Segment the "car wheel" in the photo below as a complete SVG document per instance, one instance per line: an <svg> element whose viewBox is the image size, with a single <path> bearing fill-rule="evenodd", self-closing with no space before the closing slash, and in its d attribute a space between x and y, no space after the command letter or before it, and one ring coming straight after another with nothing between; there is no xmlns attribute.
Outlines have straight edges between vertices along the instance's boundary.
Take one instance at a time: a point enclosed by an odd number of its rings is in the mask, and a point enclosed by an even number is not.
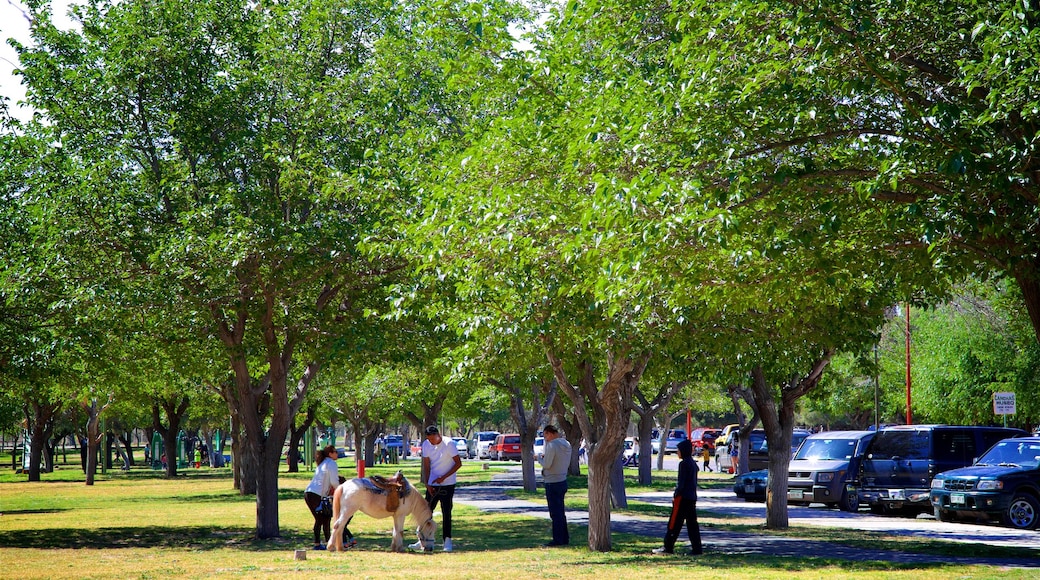
<svg viewBox="0 0 1040 580"><path fill-rule="evenodd" d="M1040 504L1037 499L1031 496L1019 493L1015 495L1010 504L1003 517L1005 525L1018 529L1029 530L1037 528L1040 518Z"/></svg>
<svg viewBox="0 0 1040 580"><path fill-rule="evenodd" d="M860 506L857 493L849 493L848 490L844 490L838 503L837 507L842 511L853 513L858 512Z"/></svg>
<svg viewBox="0 0 1040 580"><path fill-rule="evenodd" d="M939 521L944 522L952 522L956 521L956 519L953 511L943 509L939 507L935 506L933 509L935 518Z"/></svg>

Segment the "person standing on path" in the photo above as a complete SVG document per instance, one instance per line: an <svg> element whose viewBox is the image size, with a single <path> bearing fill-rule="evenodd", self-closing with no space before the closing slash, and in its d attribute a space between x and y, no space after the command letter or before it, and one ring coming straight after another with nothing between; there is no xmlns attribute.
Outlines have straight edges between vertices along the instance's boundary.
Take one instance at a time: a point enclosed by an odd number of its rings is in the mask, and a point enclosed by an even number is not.
<svg viewBox="0 0 1040 580"><path fill-rule="evenodd" d="M426 437L421 446L422 462L421 482L426 486L426 500L432 512L439 501L441 506L442 520L443 551L449 552L453 551L451 521L456 479L455 473L462 465L456 445L452 442L444 439L435 425L429 425L425 431ZM424 544L420 541L408 547L415 550L424 550Z"/></svg>
<svg viewBox="0 0 1040 580"><path fill-rule="evenodd" d="M688 536L691 542L691 555L698 555L702 553L702 546L696 512L697 488L697 466L692 457L692 444L688 439L677 443L677 451L681 458L678 468L677 484L673 498L673 507L664 541L663 547L653 550L653 554L672 554L684 522L686 523Z"/></svg>
<svg viewBox="0 0 1040 580"><path fill-rule="evenodd" d="M545 442L544 451L538 462L542 465L542 473L548 509L552 524L552 540L544 547L564 546L569 544L569 532L566 519L564 499L568 490L567 477L571 454L571 445L564 439L560 437L557 428L552 425L546 425L543 430L543 434Z"/></svg>

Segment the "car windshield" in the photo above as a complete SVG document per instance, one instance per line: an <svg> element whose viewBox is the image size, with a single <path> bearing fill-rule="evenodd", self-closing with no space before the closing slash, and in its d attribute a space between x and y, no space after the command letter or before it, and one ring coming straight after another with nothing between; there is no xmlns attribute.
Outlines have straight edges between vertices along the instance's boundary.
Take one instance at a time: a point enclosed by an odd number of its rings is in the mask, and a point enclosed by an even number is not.
<svg viewBox="0 0 1040 580"><path fill-rule="evenodd" d="M512 436L506 437L503 439L503 443L510 444L516 444L520 443L520 436L518 435L516 436Z"/></svg>
<svg viewBox="0 0 1040 580"><path fill-rule="evenodd" d="M983 456L978 460L977 465L1015 465L1027 468L1040 468L1040 443L1011 440L1005 440L996 444Z"/></svg>
<svg viewBox="0 0 1040 580"><path fill-rule="evenodd" d="M812 438L805 441L799 449L794 459L800 459L807 460L811 459L824 460L847 460L852 458L856 448L857 440L853 439L840 439Z"/></svg>
<svg viewBox="0 0 1040 580"><path fill-rule="evenodd" d="M873 440L868 450L873 459L889 460L895 457L903 459L925 459L929 458L930 438L928 431L881 431Z"/></svg>

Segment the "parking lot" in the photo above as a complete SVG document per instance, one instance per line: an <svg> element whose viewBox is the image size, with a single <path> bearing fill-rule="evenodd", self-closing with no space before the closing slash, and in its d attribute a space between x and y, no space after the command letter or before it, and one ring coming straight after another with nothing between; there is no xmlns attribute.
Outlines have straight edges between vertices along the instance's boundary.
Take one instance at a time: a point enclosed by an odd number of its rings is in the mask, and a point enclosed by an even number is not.
<svg viewBox="0 0 1040 580"><path fill-rule="evenodd" d="M916 518L880 516L872 514L865 510L855 514L827 508L820 504L815 504L808 507L789 507L789 521L792 526L812 526L881 532L923 539L933 539L1035 549L1040 550L1040 532L1019 530L993 525L939 522L929 515L921 515ZM698 507L700 511L707 511L744 517L765 519L765 504L758 502L745 502L727 490L701 490L698 494ZM664 505L670 505L671 492L659 493L630 495L629 499Z"/></svg>
<svg viewBox="0 0 1040 580"><path fill-rule="evenodd" d="M864 507L857 513L849 513L827 508L821 504L813 504L808 507L789 506L789 521L791 525L837 528L881 532L923 539L932 539L1013 547L1019 547L1040 550L1040 530L1028 531L1014 529L993 524L976 524L957 522L940 522L930 515L920 515L915 518L873 515ZM699 490L698 510L741 516L765 519L765 504L760 502L748 502L736 497L730 489ZM671 493L656 493L652 494L629 495L629 499L664 505L671 502ZM677 469L678 460L675 455L666 455L664 465L665 470L673 471Z"/></svg>

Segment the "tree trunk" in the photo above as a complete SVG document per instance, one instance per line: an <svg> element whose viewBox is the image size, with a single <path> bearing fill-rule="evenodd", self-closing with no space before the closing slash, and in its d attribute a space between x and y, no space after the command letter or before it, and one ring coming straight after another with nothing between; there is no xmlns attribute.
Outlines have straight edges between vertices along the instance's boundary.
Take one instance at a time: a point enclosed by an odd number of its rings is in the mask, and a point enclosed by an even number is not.
<svg viewBox="0 0 1040 580"><path fill-rule="evenodd" d="M61 403L51 403L35 400L28 402L24 410L30 427L30 445L28 482L41 482L41 467L47 443L51 436L58 413L61 407Z"/></svg>
<svg viewBox="0 0 1040 580"><path fill-rule="evenodd" d="M658 388L652 399L648 399L643 393L641 389L637 387L634 394L633 409L639 417L637 428L639 444L639 452L638 481L640 485L652 485L652 463L653 459L652 446L652 431L654 427L654 418L668 407L674 397L687 383L686 381L674 381L663 387ZM663 454L658 460L658 469L663 470Z"/></svg>
<svg viewBox="0 0 1040 580"><path fill-rule="evenodd" d="M779 406L770 388L761 366L756 366L752 371L752 382L751 389L757 414L764 428L768 445L768 462L769 476L767 482L766 503L767 507L766 524L767 529L787 529L789 525L787 494L787 477L791 456L791 444L793 433L796 402L816 386L833 353L827 349L814 364L809 374L803 378L793 378L780 389Z"/></svg>
<svg viewBox="0 0 1040 580"><path fill-rule="evenodd" d="M273 442L276 435L272 433L272 438L265 445L261 446L261 454L258 461L259 467L256 471L256 535L258 539L267 539L280 537L279 515L278 474L282 443L284 442L286 433L283 432L278 440L277 449L272 452Z"/></svg>
<svg viewBox="0 0 1040 580"><path fill-rule="evenodd" d="M135 462L131 438L131 433L126 431L119 431L116 436L120 441L125 452L124 460L127 462L129 466L134 466Z"/></svg>
<svg viewBox="0 0 1040 580"><path fill-rule="evenodd" d="M659 435L659 452L657 458L657 469L661 472L664 468L664 458L666 455L666 444L671 425L675 418L681 415L683 412L671 413L664 410L663 416L666 419L661 423L661 427Z"/></svg>
<svg viewBox="0 0 1040 580"><path fill-rule="evenodd" d="M652 484L652 466L653 461L652 446L652 432L654 427L653 414L644 418L641 416L637 424L637 428L639 448L638 483L644 486L648 486Z"/></svg>
<svg viewBox="0 0 1040 580"><path fill-rule="evenodd" d="M559 427L563 430L565 438L571 445L571 455L568 470L568 475L575 476L580 475L581 446L582 436L581 427L577 420L568 419L568 414L563 397L555 397L553 403L553 407ZM571 416L573 419L573 412Z"/></svg>
<svg viewBox="0 0 1040 580"><path fill-rule="evenodd" d="M1013 270L1014 278L1022 294L1024 303L1032 325L1037 342L1040 343L1040 256L1035 255L1030 259L1022 259Z"/></svg>
<svg viewBox="0 0 1040 580"><path fill-rule="evenodd" d="M83 406L88 416L85 432L86 431L87 452L86 457L86 485L91 486L94 484L97 465L98 449L104 435L100 429L100 417L102 413L107 407L111 403L111 399L103 405L99 405L96 399L91 399L89 404Z"/></svg>
<svg viewBox="0 0 1040 580"><path fill-rule="evenodd" d="M524 390L512 382L511 378L507 377L501 382L493 379L488 379L490 383L506 391L510 397L510 413L517 426L521 441L521 461L524 491L533 492L537 491L537 485L534 462L533 443L537 436L537 430L541 426L548 409L552 405L556 390L555 381L535 382L529 385L530 397L532 410L529 414L524 407Z"/></svg>
<svg viewBox="0 0 1040 580"><path fill-rule="evenodd" d="M622 458L619 454L611 471L611 502L612 508L621 509L625 509L628 507L625 486Z"/></svg>
<svg viewBox="0 0 1040 580"><path fill-rule="evenodd" d="M165 478L174 478L177 473L177 435L181 429L180 425L189 405L189 398L185 395L179 396L173 395L158 398L152 405L152 428L160 433L163 441L163 449L160 453L166 457ZM160 416L160 407L164 412L167 419L167 426L163 425Z"/></svg>
<svg viewBox="0 0 1040 580"><path fill-rule="evenodd" d="M610 551L611 473L623 449L625 436L630 419L633 395L649 359L649 353L637 355L608 349L606 376L602 386L598 386L591 363L587 359L580 362L578 366L582 375L578 384L572 384L565 373L563 362L554 351L552 340L543 335L542 340L559 387L571 401L575 410L575 417L589 446L589 478L588 482L589 508L588 537L589 549L596 551Z"/></svg>
<svg viewBox="0 0 1040 580"><path fill-rule="evenodd" d="M597 446L589 456L588 463L588 504L589 508L588 533L588 546L590 550L605 552L611 550L612 544L610 529L611 505L611 474L616 463L614 455L604 447Z"/></svg>
<svg viewBox="0 0 1040 580"><path fill-rule="evenodd" d="M312 403L307 409L302 422L298 427L295 423L295 416L291 425L289 435L289 442L287 456L287 472L295 473L299 472L299 455L297 451L301 440L306 432L314 423L318 407L318 403Z"/></svg>

